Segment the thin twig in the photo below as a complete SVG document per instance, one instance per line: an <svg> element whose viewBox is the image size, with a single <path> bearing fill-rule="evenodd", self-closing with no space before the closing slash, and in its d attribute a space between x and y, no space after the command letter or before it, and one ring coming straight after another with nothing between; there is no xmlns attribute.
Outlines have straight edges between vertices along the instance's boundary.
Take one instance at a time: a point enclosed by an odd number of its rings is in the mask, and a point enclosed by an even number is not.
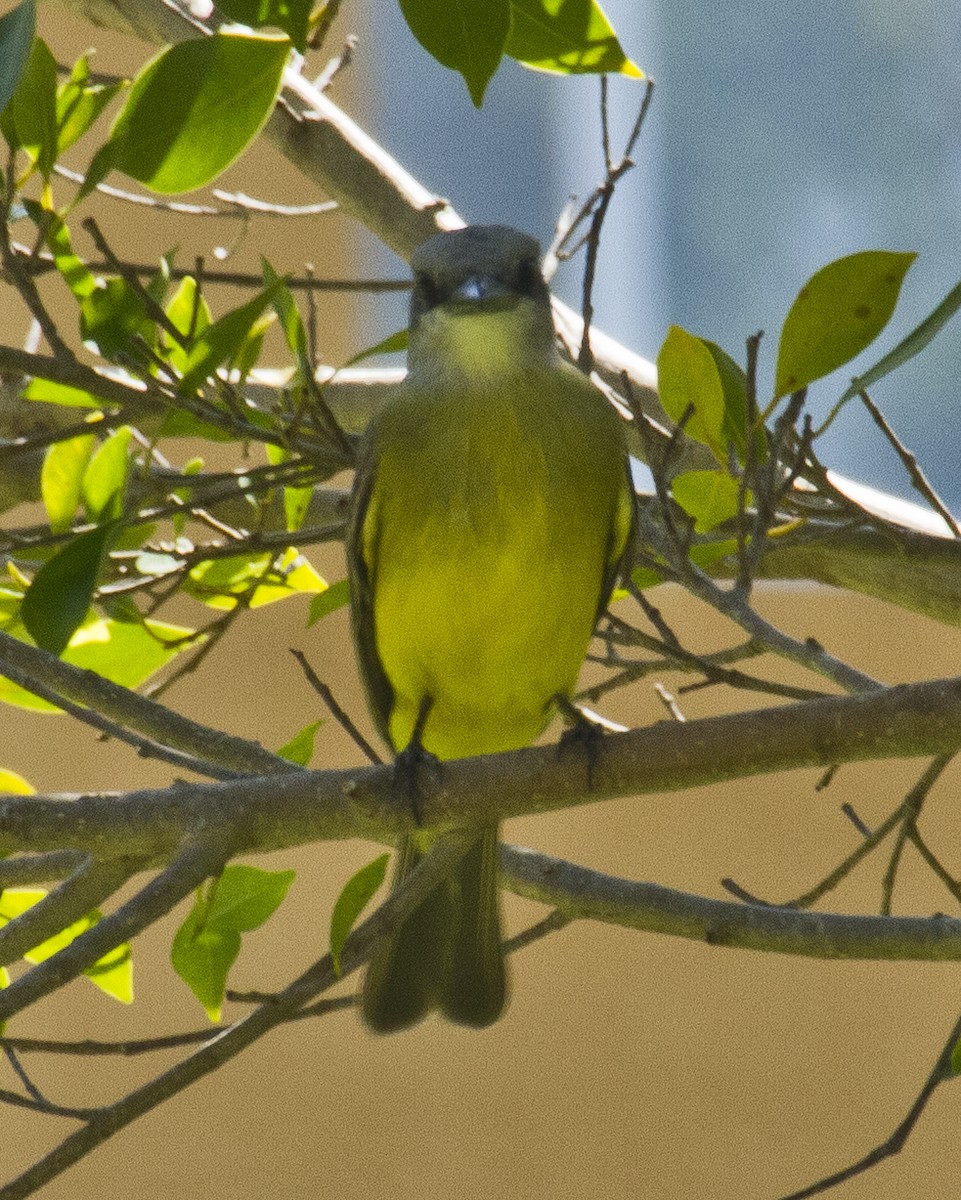
<svg viewBox="0 0 961 1200"><path fill-rule="evenodd" d="M902 1150L937 1087L943 1082L954 1077L953 1060L955 1049L961 1038L961 1017L959 1017L951 1031L931 1071L904 1119L884 1142L878 1145L862 1158L844 1169L823 1178L811 1185L784 1196L779 1200L805 1200L809 1197L821 1194L869 1170L888 1157L893 1157Z"/></svg>
<svg viewBox="0 0 961 1200"><path fill-rule="evenodd" d="M961 538L961 525L938 495L920 466L915 455L904 445L880 410L875 404L865 388L857 393L877 425L898 455L908 474L913 487L927 502L938 515L945 521L955 538Z"/></svg>
<svg viewBox="0 0 961 1200"><path fill-rule="evenodd" d="M311 686L321 697L337 721L360 749L371 763L382 763L382 758L366 739L343 708L337 701L328 685L319 678L302 651L291 648L290 653L295 657Z"/></svg>

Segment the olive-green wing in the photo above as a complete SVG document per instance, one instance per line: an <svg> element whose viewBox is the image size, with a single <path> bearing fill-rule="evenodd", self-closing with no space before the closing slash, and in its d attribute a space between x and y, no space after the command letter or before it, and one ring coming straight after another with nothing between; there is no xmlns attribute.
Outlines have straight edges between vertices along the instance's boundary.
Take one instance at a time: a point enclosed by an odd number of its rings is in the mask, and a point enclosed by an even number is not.
<svg viewBox="0 0 961 1200"><path fill-rule="evenodd" d="M376 519L376 512L371 510L371 501L376 482L376 464L368 442L361 450L355 478L351 514L345 545L351 598L351 619L358 662L371 713L379 732L387 744L392 746L389 730L389 722L394 703L394 692L381 663L377 650L374 616L374 594L376 563L368 562L365 548L376 543L376 537L370 537L369 521Z"/></svg>
<svg viewBox="0 0 961 1200"><path fill-rule="evenodd" d="M608 542L606 562L595 620L595 624L599 621L608 605L612 593L625 567L631 567L636 534L636 507L629 458L625 453L624 464L626 482L625 489L612 516Z"/></svg>

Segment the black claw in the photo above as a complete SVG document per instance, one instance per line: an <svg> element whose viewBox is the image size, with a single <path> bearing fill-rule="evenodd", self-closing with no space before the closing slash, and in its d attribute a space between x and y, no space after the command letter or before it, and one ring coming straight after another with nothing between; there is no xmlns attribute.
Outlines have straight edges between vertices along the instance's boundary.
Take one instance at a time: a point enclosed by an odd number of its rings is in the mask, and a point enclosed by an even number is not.
<svg viewBox="0 0 961 1200"><path fill-rule="evenodd" d="M559 757L573 748L581 752L585 755L587 786L588 791L592 791L594 783L594 771L600 756L601 743L604 735L604 727L587 716L566 697L557 697L556 702L561 713L570 724L563 732L558 744Z"/></svg>
<svg viewBox="0 0 961 1200"><path fill-rule="evenodd" d="M436 782L440 781L442 770L439 759L423 747L422 738L424 727L433 702L432 697L425 697L421 704L414 730L406 747L396 755L394 767L394 788L397 795L403 798L408 805L418 826L422 825L421 797L419 775L420 769L429 769Z"/></svg>
<svg viewBox="0 0 961 1200"><path fill-rule="evenodd" d="M442 769L440 761L437 757L412 740L405 749L396 756L394 767L394 793L407 804L417 825L423 825L423 815L421 806L420 771L424 769L429 770L438 783L442 775Z"/></svg>

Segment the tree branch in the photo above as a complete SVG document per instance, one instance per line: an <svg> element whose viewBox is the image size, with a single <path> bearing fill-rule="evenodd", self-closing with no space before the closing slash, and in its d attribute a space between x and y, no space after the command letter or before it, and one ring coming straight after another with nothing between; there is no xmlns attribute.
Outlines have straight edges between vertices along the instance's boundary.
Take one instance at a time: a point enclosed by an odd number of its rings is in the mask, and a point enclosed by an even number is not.
<svg viewBox="0 0 961 1200"><path fill-rule="evenodd" d="M603 738L592 766L593 790L586 789L584 762L550 745L444 764L439 778L424 779L420 806L422 827L441 831L491 820L544 812L619 797L657 793L799 767L947 753L961 746L961 677L693 721L663 724ZM76 797L0 796L0 850L43 851L68 847L140 857L149 865L168 860L187 839L217 828L229 855L281 849L317 840L356 837L388 843L415 827L412 815L397 805L393 768L386 766L343 771L294 771L265 778ZM625 922L655 922L644 927L731 944L756 945L797 953L835 956L842 936L869 955L961 958L961 924L943 919L889 924L844 924L825 924L823 914L800 915L775 907L708 907L692 926L689 899L675 892L641 887L625 910ZM598 893L578 896L579 911L596 916L609 901L601 876ZM537 880L544 902L571 907L571 896L555 896L543 871Z"/></svg>
<svg viewBox="0 0 961 1200"><path fill-rule="evenodd" d="M15 673L22 678L31 678L48 689L48 695L56 695L93 709L122 726L135 729L157 743L177 749L202 761L212 761L225 768L245 774L271 774L301 770L297 766L253 743L190 720L157 703L89 671L72 666L46 651L32 646L0 630L0 674Z"/></svg>
<svg viewBox="0 0 961 1200"><path fill-rule="evenodd" d="M46 1156L0 1190L0 1200L22 1200L59 1175L126 1125L219 1067L287 1019L315 997L364 964L378 941L398 928L419 903L452 869L471 843L470 833L449 837L436 844L409 876L368 919L353 931L342 949L340 974L335 971L331 954L325 955L285 989L228 1030L216 1032L201 1049L99 1113Z"/></svg>

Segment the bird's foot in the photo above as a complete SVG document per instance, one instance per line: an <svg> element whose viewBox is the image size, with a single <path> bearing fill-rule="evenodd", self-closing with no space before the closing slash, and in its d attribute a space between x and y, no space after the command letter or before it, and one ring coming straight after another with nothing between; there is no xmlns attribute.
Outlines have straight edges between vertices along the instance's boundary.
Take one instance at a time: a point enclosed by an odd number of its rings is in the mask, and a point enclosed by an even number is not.
<svg viewBox="0 0 961 1200"><path fill-rule="evenodd" d="M422 815L421 771L429 771L435 784L439 784L442 774L440 759L423 747L422 740L423 729L432 704L431 698L427 696L422 703L413 733L406 747L397 754L394 765L394 791L409 807L418 826L422 824Z"/></svg>
<svg viewBox="0 0 961 1200"><path fill-rule="evenodd" d="M562 716L568 723L568 727L563 731L558 746L559 756L571 749L581 749L585 756L588 792L593 790L595 769L599 758L604 733L608 731L624 731L625 728L575 704L567 696L557 696L555 701Z"/></svg>

